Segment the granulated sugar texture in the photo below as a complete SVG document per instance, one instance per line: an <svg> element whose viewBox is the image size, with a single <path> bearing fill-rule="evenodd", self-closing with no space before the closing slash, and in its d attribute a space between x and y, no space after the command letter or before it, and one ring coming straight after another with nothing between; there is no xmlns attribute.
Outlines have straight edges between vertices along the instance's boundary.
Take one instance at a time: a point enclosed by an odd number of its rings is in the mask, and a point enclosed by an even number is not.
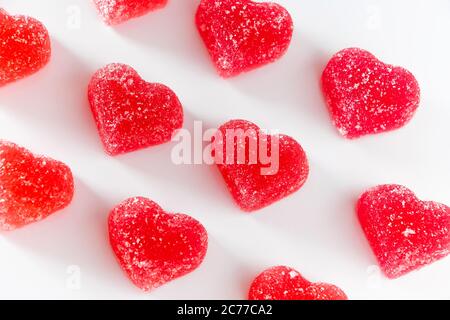
<svg viewBox="0 0 450 320"><path fill-rule="evenodd" d="M88 97L101 139L107 154L114 155L129 152L170 141L175 130L181 128L183 123L183 110L181 104L176 95L170 88L158 83L146 83L133 68L123 64L109 64L95 73L90 82L88 90Z"/></svg>
<svg viewBox="0 0 450 320"><path fill-rule="evenodd" d="M287 50L291 41L293 30L293 22L287 10L275 3L258 3L247 0L201 0L196 16L196 22L198 30L220 75L224 77L230 77L274 61L281 57Z"/></svg>
<svg viewBox="0 0 450 320"><path fill-rule="evenodd" d="M0 140L0 229L5 230L12 230L43 219L55 212L65 207L71 202L74 192L74 183L72 173L68 166L58 161L42 156L34 155L27 150L12 143Z"/></svg>
<svg viewBox="0 0 450 320"><path fill-rule="evenodd" d="M208 243L208 237L205 228L196 220L184 214L172 214L166 213L155 203L148 199L140 197L134 197L123 202L112 210L109 219L109 233L111 246L116 255L121 266L135 285L146 291L156 288L174 279L182 276L196 269L202 262L206 254Z"/></svg>
<svg viewBox="0 0 450 320"><path fill-rule="evenodd" d="M333 285L322 283L312 283L301 276L299 272L291 268L283 266L278 266L267 269L255 278L249 290L249 300L347 300L346 294L339 288Z"/></svg>
<svg viewBox="0 0 450 320"><path fill-rule="evenodd" d="M99 13L107 24L114 25L119 24L128 20L139 17L146 14L151 11L165 6L168 0L93 0L96 6Z"/></svg>
<svg viewBox="0 0 450 320"><path fill-rule="evenodd" d="M322 75L322 85L327 104L334 124L342 135L348 138L357 138L364 135L385 132L402 127L412 118L419 105L420 97L420 89L415 77L408 71L400 67L385 64L367 51L356 48L350 48L337 53L329 62Z"/></svg>
<svg viewBox="0 0 450 320"><path fill-rule="evenodd" d="M450 208L442 204L434 202L427 202L419 200L412 191L402 186L396 185L382 185L369 190L362 195L358 201L357 210L360 223L384 273L390 278L396 278L433 262L444 257L450 253Z"/></svg>
<svg viewBox="0 0 450 320"><path fill-rule="evenodd" d="M51 55L51 46L48 31L42 23L33 18L24 16L14 16L10 15L4 10L0 8L0 86L19 80L36 72L42 68L49 62Z"/></svg>

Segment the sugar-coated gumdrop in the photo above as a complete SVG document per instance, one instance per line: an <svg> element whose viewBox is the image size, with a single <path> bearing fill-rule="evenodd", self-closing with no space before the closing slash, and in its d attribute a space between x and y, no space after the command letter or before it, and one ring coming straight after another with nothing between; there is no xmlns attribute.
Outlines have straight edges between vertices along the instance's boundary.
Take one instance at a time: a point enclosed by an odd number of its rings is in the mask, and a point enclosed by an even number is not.
<svg viewBox="0 0 450 320"><path fill-rule="evenodd" d="M215 162L225 181L228 188L236 202L242 210L251 212L267 206L299 190L307 179L309 171L308 161L305 153L299 143L289 136L278 134L270 136L264 133L259 127L252 123L244 120L232 120L221 126L214 137L212 146Z"/></svg>
<svg viewBox="0 0 450 320"><path fill-rule="evenodd" d="M412 118L420 103L420 88L414 76L408 71L402 68L386 64L380 61L369 52L356 48L349 48L341 51L333 56L324 70L322 77L322 87L334 125L342 135L348 138L357 138L364 135L385 132L402 127Z"/></svg>
<svg viewBox="0 0 450 320"><path fill-rule="evenodd" d="M0 230L12 230L43 219L55 212L68 206L73 197L74 191L74 183L72 173L68 166L60 162L46 157L34 155L27 150L12 143L0 140Z"/></svg>
<svg viewBox="0 0 450 320"><path fill-rule="evenodd" d="M272 3L261 3L248 0L201 0L196 16L196 24L200 34L220 75L224 77L231 77L274 61L281 57L287 50L291 41L293 30L293 24L290 14L282 6Z"/></svg>
<svg viewBox="0 0 450 320"><path fill-rule="evenodd" d="M10 15L4 10L0 8L0 86L26 77L36 72L45 66L51 58L51 47L50 38L47 30L42 23L33 18L19 15L15 16Z"/></svg>
<svg viewBox="0 0 450 320"><path fill-rule="evenodd" d="M434 202L427 202L419 200L412 191L402 186L396 185L382 185L371 189L364 193L360 198L357 205L357 211L360 223L373 250L381 268L388 278L396 278L434 262L444 257L450 253L450 208L442 204Z"/></svg>
<svg viewBox="0 0 450 320"><path fill-rule="evenodd" d="M148 291L193 271L201 264L207 252L208 236L204 227L196 220L189 216L182 214L170 214L165 212L155 203L147 198L135 197L125 201L113 209L109 217L109 235L111 245L123 270L127 273L132 282L141 289Z"/></svg>
<svg viewBox="0 0 450 320"><path fill-rule="evenodd" d="M139 17L144 15L151 11L164 7L167 3L167 0L93 0L96 6L98 11L102 17L105 22L110 25L116 25L131 19Z"/></svg>
<svg viewBox="0 0 450 320"><path fill-rule="evenodd" d="M183 123L183 111L182 106L175 93L167 87L158 83L146 83L133 68L122 64L110 64L96 72L90 82L88 90L88 97L101 139L108 154L116 155L163 143L169 141L176 130L181 128Z"/></svg>
<svg viewBox="0 0 450 320"><path fill-rule="evenodd" d="M347 300L346 294L339 288L333 285L322 283L312 283L302 277L299 272L291 268L283 266L277 266L266 270L256 277L251 285L249 292L249 300Z"/></svg>

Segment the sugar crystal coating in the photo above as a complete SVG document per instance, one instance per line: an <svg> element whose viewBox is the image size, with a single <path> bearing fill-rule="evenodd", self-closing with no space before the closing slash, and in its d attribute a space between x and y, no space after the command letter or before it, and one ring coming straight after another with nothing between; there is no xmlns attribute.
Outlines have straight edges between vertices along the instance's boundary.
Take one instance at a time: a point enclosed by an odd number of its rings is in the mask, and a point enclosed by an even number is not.
<svg viewBox="0 0 450 320"><path fill-rule="evenodd" d="M176 130L181 128L183 123L183 111L182 106L176 95L170 88L158 83L146 83L133 68L123 64L109 64L95 73L90 82L88 90L88 97L101 139L107 153L111 155L116 155L168 142Z"/></svg>
<svg viewBox="0 0 450 320"><path fill-rule="evenodd" d="M99 13L102 17L105 22L110 25L116 25L131 19L139 17L144 15L151 11L164 7L167 3L167 0L93 0L96 6Z"/></svg>
<svg viewBox="0 0 450 320"><path fill-rule="evenodd" d="M249 300L347 300L346 294L339 288L333 285L322 283L312 283L302 277L299 272L291 268L283 266L278 266L267 269L257 276L252 283L249 292Z"/></svg>
<svg viewBox="0 0 450 320"><path fill-rule="evenodd" d="M0 140L0 230L12 230L43 219L55 212L64 208L69 205L73 197L74 189L74 183L72 174L70 168L64 164L60 162L47 157L34 155L29 151L12 143Z"/></svg>
<svg viewBox="0 0 450 320"><path fill-rule="evenodd" d="M322 88L334 124L342 135L348 138L357 138L364 135L384 132L400 128L410 121L419 105L420 99L420 88L414 76L408 71L402 68L383 63L370 53L364 50L356 48L342 50L333 56L324 70L322 77Z"/></svg>
<svg viewBox="0 0 450 320"><path fill-rule="evenodd" d="M357 204L357 212L360 223L382 270L390 278L396 278L434 262L448 255L450 251L450 208L440 203L419 200L411 190L399 185L381 185L369 190L362 195Z"/></svg>
<svg viewBox="0 0 450 320"><path fill-rule="evenodd" d="M0 8L0 86L7 84L26 77L36 72L42 68L49 62L51 54L51 49L50 38L47 30L42 23L33 18L19 15L15 16L10 15L4 10Z"/></svg>
<svg viewBox="0 0 450 320"><path fill-rule="evenodd" d="M273 3L262 3L245 0L201 0L196 16L196 25L219 74L224 77L231 77L274 61L281 57L287 50L291 41L293 30L293 24L290 14L280 5Z"/></svg>
<svg viewBox="0 0 450 320"><path fill-rule="evenodd" d="M112 248L121 266L135 285L146 291L151 290L195 270L202 262L207 252L208 236L204 227L196 220L189 216L182 214L169 214L151 200L141 197L135 197L126 200L112 210L109 217L109 235Z"/></svg>
<svg viewBox="0 0 450 320"><path fill-rule="evenodd" d="M248 212L257 210L267 206L299 190L305 182L309 173L309 167L306 155L299 143L289 136L279 134L275 137L265 134L259 127L252 123L244 120L232 120L221 126L213 139L212 146L216 164L224 179L226 184L234 199L241 209ZM251 133L245 139L233 138L238 132ZM238 150L245 150L245 161L238 161ZM273 155L273 159L262 159L263 154ZM226 158L230 151L234 158L231 162ZM278 144L278 157L272 149ZM234 139L234 143L229 145L226 139ZM256 157L252 160L251 154L256 154ZM221 149L222 156L216 152ZM266 146L268 151L262 151ZM263 173L264 168L269 170ZM217 139L219 133L221 138Z"/></svg>

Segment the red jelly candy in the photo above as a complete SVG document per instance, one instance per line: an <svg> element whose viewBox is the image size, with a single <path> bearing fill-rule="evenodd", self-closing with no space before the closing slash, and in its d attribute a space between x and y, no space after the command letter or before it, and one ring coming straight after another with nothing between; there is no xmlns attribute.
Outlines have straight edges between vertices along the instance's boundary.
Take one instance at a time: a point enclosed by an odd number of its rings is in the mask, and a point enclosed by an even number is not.
<svg viewBox="0 0 450 320"><path fill-rule="evenodd" d="M51 53L51 46L48 32L42 23L30 17L22 16L11 16L4 10L0 8L0 86L23 78L36 72L45 66L50 59Z"/></svg>
<svg viewBox="0 0 450 320"><path fill-rule="evenodd" d="M183 121L183 110L180 102L174 92L162 84L145 82L132 67L121 64L110 64L96 72L90 82L88 90L88 97L101 139L108 154L113 155L124 153L159 144L169 141L176 130L182 127Z"/></svg>
<svg viewBox="0 0 450 320"><path fill-rule="evenodd" d="M329 62L322 75L322 87L334 124L342 135L348 138L357 138L364 135L379 133L396 129L405 125L413 116L419 105L420 97L420 91L418 83L412 74L403 68L385 64L368 52L357 48L350 48L337 53Z"/></svg>
<svg viewBox="0 0 450 320"><path fill-rule="evenodd" d="M206 230L198 221L184 214L171 214L167 213L155 203L147 198L135 197L125 201L113 209L109 217L109 232L110 242L121 266L135 285L146 291L156 288L174 279L190 273L200 265L206 254L208 243L208 238Z"/></svg>
<svg viewBox="0 0 450 320"><path fill-rule="evenodd" d="M291 41L293 30L293 23L290 15L282 6L272 3L259 3L248 0L201 0L196 16L196 24L200 34L220 75L224 77L231 77L274 61L281 57L287 50Z"/></svg>
<svg viewBox="0 0 450 320"><path fill-rule="evenodd" d="M333 285L321 283L312 283L302 277L299 272L291 268L283 266L277 266L266 270L256 277L251 286L249 293L249 300L347 300L346 294L340 289Z"/></svg>
<svg viewBox="0 0 450 320"><path fill-rule="evenodd" d="M261 131L259 127L252 123L244 120L232 120L221 126L213 139L213 151L216 163L233 197L243 211L253 211L263 208L299 190L306 181L309 171L308 161L305 153L297 141L286 135L274 135L270 136Z"/></svg>
<svg viewBox="0 0 450 320"><path fill-rule="evenodd" d="M357 211L360 223L373 250L381 268L389 278L397 278L409 272L422 267L446 256L450 251L450 207L434 202L425 202L418 199L413 192L403 186L395 185L382 185L369 190L360 197L357 206Z"/></svg>
<svg viewBox="0 0 450 320"><path fill-rule="evenodd" d="M110 25L115 25L124 22L133 18L139 17L146 14L151 11L165 6L168 0L93 0L96 6L98 11L102 17L105 22Z"/></svg>
<svg viewBox="0 0 450 320"><path fill-rule="evenodd" d="M0 140L0 230L12 230L43 219L55 212L64 208L69 205L73 197L74 189L74 183L72 173L68 166L58 161L46 157L34 155L27 150L12 143Z"/></svg>

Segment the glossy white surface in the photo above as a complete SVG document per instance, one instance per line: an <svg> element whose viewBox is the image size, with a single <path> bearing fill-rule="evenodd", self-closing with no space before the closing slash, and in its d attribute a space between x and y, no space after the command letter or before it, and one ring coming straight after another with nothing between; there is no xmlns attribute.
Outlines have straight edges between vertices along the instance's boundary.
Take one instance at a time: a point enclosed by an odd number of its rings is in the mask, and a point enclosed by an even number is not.
<svg viewBox="0 0 450 320"><path fill-rule="evenodd" d="M28 79L0 88L0 137L70 164L76 178L76 195L71 206L46 220L13 232L0 234L0 298L31 298L244 299L251 280L266 267L283 264L296 268L310 280L335 283L354 299L450 298L450 257L392 282L379 275L374 258L357 222L354 210L356 198L367 188L382 183L398 183L409 187L422 198L450 204L450 125L449 75L450 71L450 2L446 0L340 0L276 0L291 12L295 23L295 32L289 52L278 62L233 79L223 80L216 74L193 23L198 0L172 0L166 8L114 28L102 24L90 0L1 0L1 6L11 13L32 15L46 24L53 39L53 59L45 69ZM169 160L173 143L113 158L103 152L86 99L87 82L95 70L110 62L130 63L146 80L165 83L177 93L185 108L187 128L192 128L194 120L202 120L205 127L215 127L233 118L249 119L264 128L277 129L296 138L309 155L311 173L306 185L294 195L254 214L243 214L234 204L217 170L206 165L176 166ZM386 62L404 66L414 73L421 84L423 102L412 122L400 131L349 141L341 138L331 124L318 84L322 69L333 53L351 45L367 49ZM136 195L148 196L169 211L188 213L203 222L210 234L210 247L205 261L197 271L147 294L136 289L121 271L108 245L106 221L109 210L125 198Z"/></svg>

